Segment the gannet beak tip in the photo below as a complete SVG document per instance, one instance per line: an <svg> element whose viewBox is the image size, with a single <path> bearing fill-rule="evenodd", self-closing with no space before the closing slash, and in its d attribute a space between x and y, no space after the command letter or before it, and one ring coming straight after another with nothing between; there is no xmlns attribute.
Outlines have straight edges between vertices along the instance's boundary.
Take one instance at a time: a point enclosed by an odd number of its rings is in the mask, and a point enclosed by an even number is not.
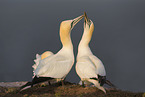
<svg viewBox="0 0 145 97"><path fill-rule="evenodd" d="M84 16L86 16L86 12L84 12Z"/></svg>
<svg viewBox="0 0 145 97"><path fill-rule="evenodd" d="M84 16L86 18L84 18L86 22L88 19L86 12L84 12Z"/></svg>

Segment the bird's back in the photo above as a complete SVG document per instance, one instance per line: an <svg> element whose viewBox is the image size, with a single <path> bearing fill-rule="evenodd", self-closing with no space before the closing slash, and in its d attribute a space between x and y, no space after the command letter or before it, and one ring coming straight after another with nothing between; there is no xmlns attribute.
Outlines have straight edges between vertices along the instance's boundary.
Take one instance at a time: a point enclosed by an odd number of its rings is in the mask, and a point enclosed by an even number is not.
<svg viewBox="0 0 145 97"><path fill-rule="evenodd" d="M35 71L34 71L36 75L46 77L61 78L66 76L70 70L73 64L73 59L65 56L63 55L56 54L58 55L54 55L50 57L44 59L40 61L39 65L38 66Z"/></svg>

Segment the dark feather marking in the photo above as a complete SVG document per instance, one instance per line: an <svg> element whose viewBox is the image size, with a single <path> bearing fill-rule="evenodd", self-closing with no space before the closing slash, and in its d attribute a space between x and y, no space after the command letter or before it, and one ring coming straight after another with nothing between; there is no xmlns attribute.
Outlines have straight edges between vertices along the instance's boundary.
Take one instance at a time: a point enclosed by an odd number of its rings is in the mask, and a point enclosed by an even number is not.
<svg viewBox="0 0 145 97"><path fill-rule="evenodd" d="M106 84L112 87L117 87L113 84L108 80L106 80L105 84Z"/></svg>
<svg viewBox="0 0 145 97"><path fill-rule="evenodd" d="M72 28L74 21L71 23L71 28Z"/></svg>
<svg viewBox="0 0 145 97"><path fill-rule="evenodd" d="M24 85L20 87L20 90L28 86L34 87L33 86L33 85L39 83L44 82L48 80L54 79L55 78L47 77L39 77L35 76L32 80L32 82L28 82Z"/></svg>
<svg viewBox="0 0 145 97"><path fill-rule="evenodd" d="M49 80L54 79L55 78L47 77L39 77L35 76L32 81L31 87L33 87L33 85L39 83Z"/></svg>
<svg viewBox="0 0 145 97"><path fill-rule="evenodd" d="M98 78L93 77L95 78L89 78L92 79L99 81L101 87L102 86L105 84L106 84L112 87L116 87L116 86L112 84L109 80L106 79L106 76L102 76L98 75Z"/></svg>
<svg viewBox="0 0 145 97"><path fill-rule="evenodd" d="M102 76L98 75L98 78L89 78L91 79L98 80L100 84L100 86L103 86L106 81L106 76Z"/></svg>
<svg viewBox="0 0 145 97"><path fill-rule="evenodd" d="M98 75L98 79L99 79L100 86L103 86L106 81L106 76L102 76Z"/></svg>
<svg viewBox="0 0 145 97"><path fill-rule="evenodd" d="M26 84L20 87L20 90L28 86L31 86L32 82L27 82Z"/></svg>
<svg viewBox="0 0 145 97"><path fill-rule="evenodd" d="M91 79L98 80L97 78L89 78Z"/></svg>

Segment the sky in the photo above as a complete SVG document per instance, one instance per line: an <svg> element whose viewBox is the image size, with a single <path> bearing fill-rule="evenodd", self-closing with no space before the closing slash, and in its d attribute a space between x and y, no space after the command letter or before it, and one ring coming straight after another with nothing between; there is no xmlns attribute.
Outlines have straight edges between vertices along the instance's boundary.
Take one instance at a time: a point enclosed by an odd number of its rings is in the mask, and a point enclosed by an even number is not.
<svg viewBox="0 0 145 97"><path fill-rule="evenodd" d="M72 0L74 1L66 0L4 0L0 0L0 65L0 82L23 81L31 81L33 75L32 70L32 65L34 64L35 54L42 54L43 52L48 50L54 52L52 53L57 53L62 47L59 36L59 29L60 23L64 20L72 19L83 14L85 11L90 19L92 20L95 26L94 32L90 43L90 47L94 55L101 59L105 67L108 79L113 83L120 89L138 92L145 92L145 86L144 84L145 80L145 37L145 0ZM74 48L74 53L76 57L77 54L77 48L83 32L83 19L72 29L71 36ZM75 63L73 67L67 76L66 80L77 84L80 80L75 71Z"/></svg>

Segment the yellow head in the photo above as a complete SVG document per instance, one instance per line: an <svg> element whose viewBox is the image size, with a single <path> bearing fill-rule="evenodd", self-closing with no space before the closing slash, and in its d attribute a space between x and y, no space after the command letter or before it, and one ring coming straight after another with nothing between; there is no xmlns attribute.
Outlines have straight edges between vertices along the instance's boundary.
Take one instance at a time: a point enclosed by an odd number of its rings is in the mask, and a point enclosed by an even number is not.
<svg viewBox="0 0 145 97"><path fill-rule="evenodd" d="M92 21L88 18L85 12L84 13L84 17L85 15L84 22L84 32L87 32L88 33L88 37L89 35L91 39L94 29L94 25Z"/></svg>
<svg viewBox="0 0 145 97"><path fill-rule="evenodd" d="M92 37L92 36L94 29L94 25L92 21L87 17L86 13L84 13L85 18L84 19L84 30L81 41L80 40L80 45L78 46L84 46L82 47L87 46L88 46L89 43Z"/></svg>
<svg viewBox="0 0 145 97"><path fill-rule="evenodd" d="M82 15L76 18L75 19L62 21L60 25L60 38L63 45L63 46L68 45L71 40L70 37L70 33L73 28L84 16L85 15Z"/></svg>

